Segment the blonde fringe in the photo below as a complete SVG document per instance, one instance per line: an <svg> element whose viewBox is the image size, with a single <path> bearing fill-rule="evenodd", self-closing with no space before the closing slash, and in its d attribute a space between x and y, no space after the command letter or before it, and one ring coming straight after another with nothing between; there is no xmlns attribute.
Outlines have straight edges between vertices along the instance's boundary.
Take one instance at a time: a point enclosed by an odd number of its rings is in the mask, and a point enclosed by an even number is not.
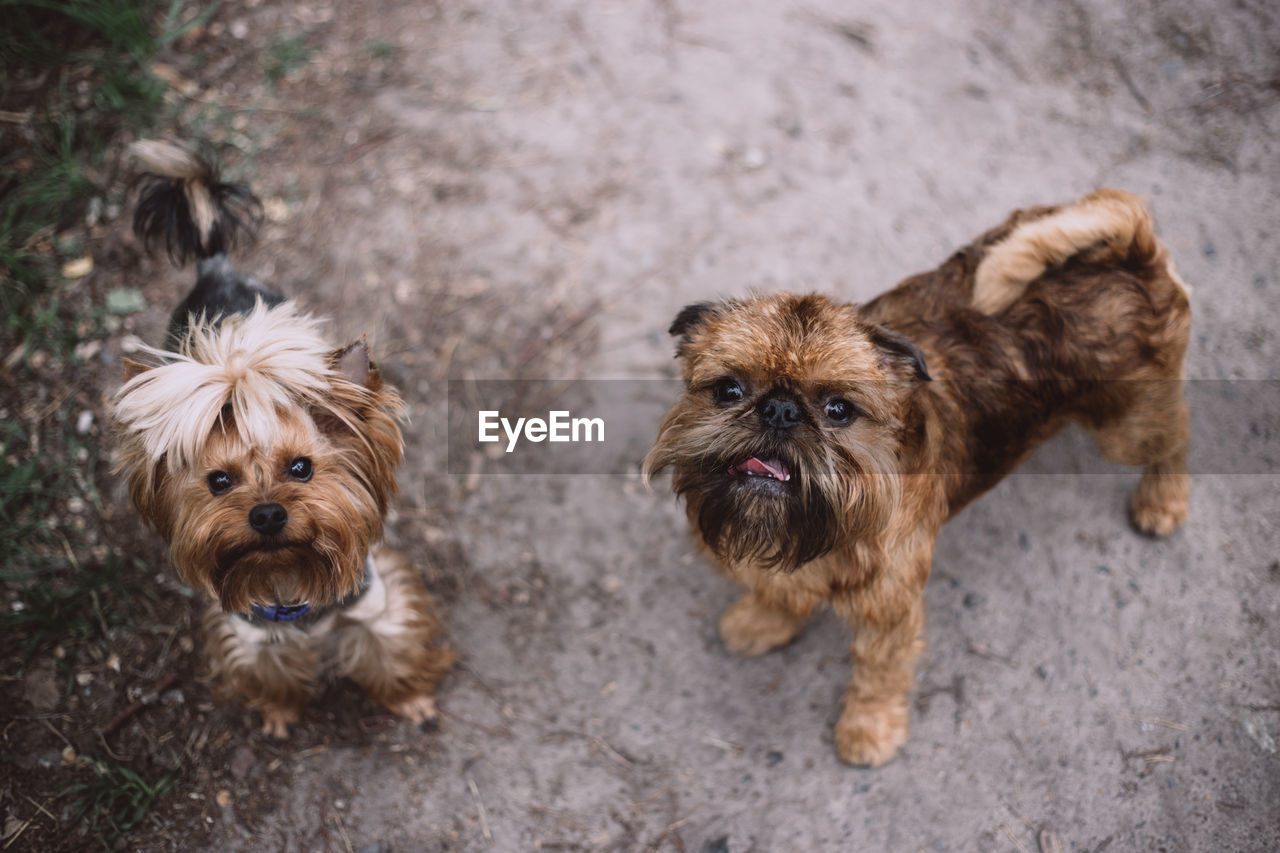
<svg viewBox="0 0 1280 853"><path fill-rule="evenodd" d="M319 334L319 321L300 313L295 304L287 301L271 309L260 301L249 314L226 317L219 326L204 317L194 321L176 353L148 347L143 352L163 362L126 382L116 394L115 418L122 428L129 456L141 455L154 464L163 456L170 467L190 467L201 457L205 443L227 404L233 409L233 427L246 446L270 447L277 432L280 413L301 406L332 407L326 403L326 391L342 376L329 365L330 348Z"/></svg>

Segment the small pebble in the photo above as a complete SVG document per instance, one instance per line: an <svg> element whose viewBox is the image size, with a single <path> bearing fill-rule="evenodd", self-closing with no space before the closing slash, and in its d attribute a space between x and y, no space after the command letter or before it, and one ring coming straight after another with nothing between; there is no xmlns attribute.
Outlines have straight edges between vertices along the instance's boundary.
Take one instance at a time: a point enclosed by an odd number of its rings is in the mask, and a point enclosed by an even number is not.
<svg viewBox="0 0 1280 853"><path fill-rule="evenodd" d="M720 837L706 842L702 849L702 853L730 853L729 840L729 836L725 835Z"/></svg>
<svg viewBox="0 0 1280 853"><path fill-rule="evenodd" d="M241 780L246 778L256 763L257 757L253 749L242 745L233 755L230 762L230 769L234 779Z"/></svg>

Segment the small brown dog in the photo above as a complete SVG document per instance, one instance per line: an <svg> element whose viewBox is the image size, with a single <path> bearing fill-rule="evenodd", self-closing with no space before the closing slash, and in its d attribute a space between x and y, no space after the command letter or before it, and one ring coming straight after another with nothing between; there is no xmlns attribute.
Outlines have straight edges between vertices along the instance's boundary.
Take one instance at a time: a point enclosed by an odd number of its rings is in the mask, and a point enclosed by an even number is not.
<svg viewBox="0 0 1280 853"><path fill-rule="evenodd" d="M838 755L851 764L878 765L892 758L908 737L908 699L923 641L923 592L940 526L1020 463L1037 445L1072 420L1087 427L1109 461L1146 467L1129 509L1138 530L1167 536L1188 516L1187 415L1181 385L1190 321L1188 294L1140 202L1128 193L1102 189L1071 205L1020 210L932 272L917 275L863 306L836 303L822 296L779 294L684 308L672 326L688 392L668 413L644 467L647 478L669 466L697 537L713 552L722 571L749 589L720 619L720 634L730 651L758 655L793 640L815 607L824 601L853 626L853 672L835 734Z"/></svg>
<svg viewBox="0 0 1280 853"><path fill-rule="evenodd" d="M126 382L118 392L115 412L132 501L144 520L164 537L180 578L212 599L203 622L206 653L223 691L262 713L266 733L283 737L307 700L329 653L337 668L397 714L419 722L435 717L433 690L453 661L453 652L432 645L440 627L424 584L405 557L378 547L404 445L396 417L403 407L394 389L384 384L363 340L340 349L329 346L319 332L319 324L254 278L238 274L224 255L258 203L245 189L219 181L211 164L183 145L147 141L135 149L148 172L134 227L145 241L162 240L177 263L192 254L198 258L198 282L173 316L168 339L173 351L148 349L155 366L126 362Z"/></svg>

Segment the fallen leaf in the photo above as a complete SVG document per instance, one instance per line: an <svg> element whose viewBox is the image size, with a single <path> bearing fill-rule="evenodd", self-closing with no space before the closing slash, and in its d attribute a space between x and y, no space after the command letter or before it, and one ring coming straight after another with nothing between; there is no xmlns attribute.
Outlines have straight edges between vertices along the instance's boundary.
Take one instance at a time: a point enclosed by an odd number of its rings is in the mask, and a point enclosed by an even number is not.
<svg viewBox="0 0 1280 853"><path fill-rule="evenodd" d="M65 263L62 268L62 276L69 279L77 279L88 275L93 269L93 261L92 257L87 255Z"/></svg>
<svg viewBox="0 0 1280 853"><path fill-rule="evenodd" d="M109 313L122 315L135 313L143 310L146 306L145 300L140 290L128 287L111 289L106 295L106 308Z"/></svg>

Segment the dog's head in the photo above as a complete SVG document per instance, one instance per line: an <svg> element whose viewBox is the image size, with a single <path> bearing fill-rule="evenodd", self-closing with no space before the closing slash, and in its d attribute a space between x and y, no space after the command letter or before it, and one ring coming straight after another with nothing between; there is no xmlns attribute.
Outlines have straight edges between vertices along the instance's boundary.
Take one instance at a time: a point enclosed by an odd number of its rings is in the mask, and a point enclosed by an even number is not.
<svg viewBox="0 0 1280 853"><path fill-rule="evenodd" d="M230 317L218 324L195 322L176 353L151 352L166 362L152 368L130 362L114 408L132 501L146 522L165 538L177 571L186 582L218 599L225 611L246 612L253 605L336 602L358 590L368 549L381 538L386 510L396 490L394 470L402 455L402 436L395 416L402 406L393 388L384 385L363 341L334 351L318 335L315 321L299 314L289 302L270 309L261 304L250 314Z"/></svg>
<svg viewBox="0 0 1280 853"><path fill-rule="evenodd" d="M646 478L672 467L674 490L681 495L704 541L722 560L790 571L824 554L877 534L887 523L898 497L899 448L923 437L904 434L913 391L929 377L922 353L906 338L864 320L856 306L837 304L822 296L781 294L685 307L669 330L677 339L686 392L666 416L644 466Z"/></svg>

